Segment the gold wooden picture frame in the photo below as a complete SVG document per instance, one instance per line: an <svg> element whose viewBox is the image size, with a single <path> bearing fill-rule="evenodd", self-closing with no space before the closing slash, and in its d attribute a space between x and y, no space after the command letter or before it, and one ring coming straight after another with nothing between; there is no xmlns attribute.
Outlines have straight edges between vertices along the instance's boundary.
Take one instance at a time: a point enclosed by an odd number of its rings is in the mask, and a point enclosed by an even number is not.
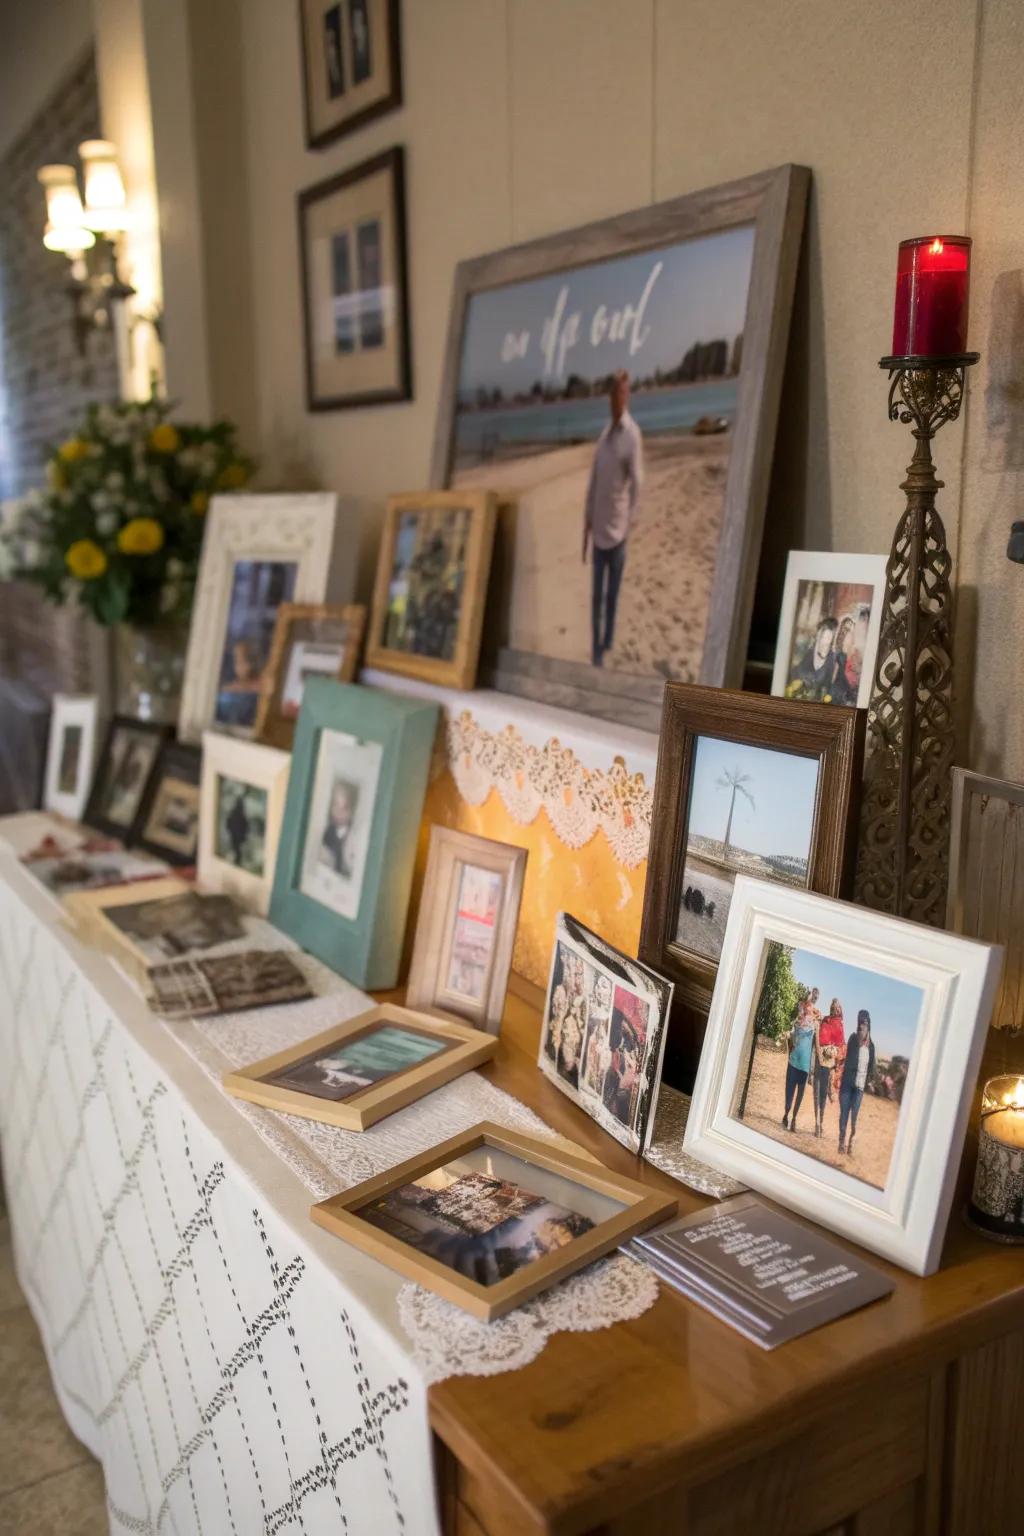
<svg viewBox="0 0 1024 1536"><path fill-rule="evenodd" d="M476 680L488 580L495 533L496 499L490 491L436 491L401 494L388 501L379 554L365 665L461 690L472 689Z"/></svg>
<svg viewBox="0 0 1024 1536"><path fill-rule="evenodd" d="M511 967L527 857L525 849L436 825L432 827L407 991L407 1005L441 1016L455 1015L492 1034L499 1033Z"/></svg>
<svg viewBox="0 0 1024 1536"><path fill-rule="evenodd" d="M482 1320L491 1321L612 1250L631 1237L676 1213L677 1200L543 1140L483 1121L426 1152L313 1206L311 1216L318 1225ZM488 1284L454 1268L453 1242L481 1273L472 1250L477 1243L493 1258L496 1275ZM453 1264L434 1257L426 1248L431 1224L441 1232ZM511 1226L525 1216L534 1223L525 1246L517 1248ZM535 1172L535 1190L515 1184L521 1165ZM449 1166L459 1160L487 1164L487 1169L448 1173ZM383 1216L393 1230L383 1230L377 1211L390 1196L393 1210ZM438 1210L441 1194L460 1183L448 1208ZM595 1220L561 1203L564 1199L595 1210ZM401 1215L419 1210L419 1228L407 1226ZM603 1202L620 1208L601 1216L596 1214ZM483 1207L474 1226L474 1196ZM401 1200L408 1186L416 1184L417 1194ZM546 1231L549 1246L536 1257ZM510 1274L509 1265L521 1254L522 1260ZM417 1182L437 1175L434 1185ZM396 1234L404 1226L408 1238ZM409 1239L420 1235L419 1247Z"/></svg>
<svg viewBox="0 0 1024 1536"><path fill-rule="evenodd" d="M182 896L195 889L192 885L174 876L133 882L117 886L71 892L62 899L62 905L73 929L82 941L102 950L116 960L135 982L144 984L151 961L107 915L110 908Z"/></svg>
<svg viewBox="0 0 1024 1536"><path fill-rule="evenodd" d="M442 1020L398 1005L381 1004L251 1065L225 1074L223 1081L226 1092L255 1104L359 1132L489 1059L497 1049L496 1039L453 1019ZM413 1050L406 1062L372 1080L373 1067L351 1050L352 1044L384 1030L415 1038L428 1048L417 1061ZM390 1041L392 1060L399 1041ZM370 1079L360 1085L360 1074Z"/></svg>
<svg viewBox="0 0 1024 1536"><path fill-rule="evenodd" d="M279 607L255 723L255 737L259 742L291 751L304 679L307 672L342 682L354 682L358 666L360 649L366 622L366 607L361 604L336 605L286 602ZM306 645L322 647L318 664L304 669L296 647ZM328 668L329 652L342 648L337 667Z"/></svg>

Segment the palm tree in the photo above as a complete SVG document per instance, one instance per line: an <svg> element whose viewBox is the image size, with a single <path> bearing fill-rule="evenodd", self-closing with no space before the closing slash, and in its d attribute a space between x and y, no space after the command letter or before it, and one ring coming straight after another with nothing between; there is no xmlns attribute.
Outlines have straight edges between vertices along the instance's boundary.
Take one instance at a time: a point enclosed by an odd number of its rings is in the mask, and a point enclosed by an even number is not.
<svg viewBox="0 0 1024 1536"><path fill-rule="evenodd" d="M744 785L751 782L751 775L743 773L738 769L734 768L725 770L717 782L717 786L731 790L730 804L723 843L723 859L727 858L729 849L732 823L737 793L742 794L749 802L752 808L756 809L753 797Z"/></svg>

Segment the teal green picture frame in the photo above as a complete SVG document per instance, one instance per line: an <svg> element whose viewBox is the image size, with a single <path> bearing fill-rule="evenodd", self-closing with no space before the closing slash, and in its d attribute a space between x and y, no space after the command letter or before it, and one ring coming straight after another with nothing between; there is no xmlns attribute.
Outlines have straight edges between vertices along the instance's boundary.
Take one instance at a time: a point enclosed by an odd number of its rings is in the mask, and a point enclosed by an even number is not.
<svg viewBox="0 0 1024 1536"><path fill-rule="evenodd" d="M373 688L315 677L306 683L293 746L293 757L270 906L270 920L302 947L358 986L380 990L394 986L398 975L421 820L439 714L438 705ZM361 741L379 742L382 750L357 913L353 918L344 917L301 889L303 862L322 734L325 730L347 733Z"/></svg>

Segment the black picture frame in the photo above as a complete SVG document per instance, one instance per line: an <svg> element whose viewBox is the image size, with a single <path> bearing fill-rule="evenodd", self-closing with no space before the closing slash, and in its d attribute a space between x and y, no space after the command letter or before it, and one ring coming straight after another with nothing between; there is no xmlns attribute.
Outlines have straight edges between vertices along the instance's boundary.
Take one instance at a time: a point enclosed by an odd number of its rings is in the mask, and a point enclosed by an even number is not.
<svg viewBox="0 0 1024 1536"><path fill-rule="evenodd" d="M310 66L309 47L306 23L306 9L311 0L299 0L297 9L300 38L305 146L311 150L321 150L339 139L359 130L375 119L402 106L403 95L400 0L384 0L387 45L385 52L389 88L376 100L330 127L317 131L314 126L309 87Z"/></svg>
<svg viewBox="0 0 1024 1536"><path fill-rule="evenodd" d="M175 867L187 867L195 864L198 854L198 797L201 778L202 753L199 747L168 739L162 746L144 794L139 817L139 832L137 846ZM144 836L162 781L168 777L174 777L195 786L197 793L197 815L195 844L190 856L157 840Z"/></svg>
<svg viewBox="0 0 1024 1536"><path fill-rule="evenodd" d="M85 824L131 847L137 845L147 795L160 758L160 744L172 736L172 727L168 724L140 720L129 716L115 715L110 721L94 777L84 817ZM109 772L118 735L122 731L147 734L157 738L157 750L141 791L135 812L130 822L114 821L100 809L105 803Z"/></svg>

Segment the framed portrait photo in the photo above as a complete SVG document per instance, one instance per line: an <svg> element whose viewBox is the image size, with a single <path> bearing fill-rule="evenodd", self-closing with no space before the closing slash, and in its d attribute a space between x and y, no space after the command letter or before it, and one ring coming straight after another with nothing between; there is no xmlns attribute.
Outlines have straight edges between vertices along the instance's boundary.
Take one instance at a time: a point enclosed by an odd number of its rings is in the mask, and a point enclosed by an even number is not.
<svg viewBox="0 0 1024 1536"><path fill-rule="evenodd" d="M206 732L203 742L199 837L198 879L206 889L231 895L257 915L266 915L269 904L291 765L291 755L279 749Z"/></svg>
<svg viewBox="0 0 1024 1536"><path fill-rule="evenodd" d="M256 720L256 739L290 750L306 681L312 676L325 676L341 682L351 682L356 674L366 615L365 606L285 603L280 605Z"/></svg>
<svg viewBox="0 0 1024 1536"><path fill-rule="evenodd" d="M395 147L297 194L304 323L307 407L311 411L351 408L412 399L412 381L406 246L404 151Z"/></svg>
<svg viewBox="0 0 1024 1536"><path fill-rule="evenodd" d="M495 524L495 499L490 493L426 493L395 496L388 503L379 555L366 659L368 665L459 689L470 689L475 685Z"/></svg>
<svg viewBox="0 0 1024 1536"><path fill-rule="evenodd" d="M170 737L170 727L125 716L115 716L110 723L94 777L84 819L88 825L132 847L139 839L146 793L163 744Z"/></svg>
<svg viewBox="0 0 1024 1536"><path fill-rule="evenodd" d="M407 992L409 1006L445 1016L455 1015L494 1035L499 1032L510 972L527 858L527 850L436 825L432 828Z"/></svg>
<svg viewBox="0 0 1024 1536"><path fill-rule="evenodd" d="M74 695L56 694L53 699L49 733L43 801L43 808L75 821L81 821L89 797L96 761L98 722L98 698L94 695Z"/></svg>
<svg viewBox="0 0 1024 1536"><path fill-rule="evenodd" d="M736 877L744 873L833 896L845 894L852 875L864 734L864 714L853 709L772 698L744 692L668 683L665 690L639 951L642 961L675 980L680 1027L672 1045L684 1054L683 1069L695 1069L724 939Z"/></svg>
<svg viewBox="0 0 1024 1536"><path fill-rule="evenodd" d="M381 989L393 986L397 978L423 804L438 721L438 705L316 677L307 683L294 741L291 776L270 912L271 920L306 949L360 987Z"/></svg>
<svg viewBox="0 0 1024 1536"><path fill-rule="evenodd" d="M193 865L196 861L198 845L201 754L198 748L177 742L165 741L161 746L142 804L138 845L175 866Z"/></svg>
<svg viewBox="0 0 1024 1536"><path fill-rule="evenodd" d="M372 1179L312 1207L315 1223L482 1320L492 1321L611 1250L630 1237L675 1213L676 1199L565 1151L549 1142L484 1122Z"/></svg>
<svg viewBox="0 0 1024 1536"><path fill-rule="evenodd" d="M503 506L498 582L485 636L486 682L504 690L655 732L665 679L734 687L742 685L809 171L789 165L466 261L456 271L431 477L437 488L494 490Z"/></svg>
<svg viewBox="0 0 1024 1536"><path fill-rule="evenodd" d="M867 708L870 701L885 592L886 556L794 551L788 558L771 692L775 696Z"/></svg>
<svg viewBox="0 0 1024 1536"><path fill-rule="evenodd" d="M1014 1033L1024 1030L1024 784L1000 780L960 768L952 769L953 784L949 882L947 896L947 927L959 934L1003 945L1004 966L992 1017L992 1027Z"/></svg>
<svg viewBox="0 0 1024 1536"><path fill-rule="evenodd" d="M737 877L702 1057L684 1136L684 1150L765 1194L918 1274L931 1274L939 1262L975 1084L1000 971L1000 949L859 907L744 876Z"/></svg>
<svg viewBox="0 0 1024 1536"><path fill-rule="evenodd" d="M248 1067L224 1075L225 1091L254 1103L359 1132L491 1057L498 1047L494 1038L458 1021L437 1019L405 1007L384 1004Z"/></svg>
<svg viewBox="0 0 1024 1536"><path fill-rule="evenodd" d="M284 602L322 603L326 596L334 542L338 498L332 493L234 495L214 498L209 509L194 599L179 720L179 737L197 745L208 726L246 739L254 736L279 608Z"/></svg>
<svg viewBox="0 0 1024 1536"><path fill-rule="evenodd" d="M299 0L306 144L311 150L320 148L402 104L399 0Z"/></svg>

